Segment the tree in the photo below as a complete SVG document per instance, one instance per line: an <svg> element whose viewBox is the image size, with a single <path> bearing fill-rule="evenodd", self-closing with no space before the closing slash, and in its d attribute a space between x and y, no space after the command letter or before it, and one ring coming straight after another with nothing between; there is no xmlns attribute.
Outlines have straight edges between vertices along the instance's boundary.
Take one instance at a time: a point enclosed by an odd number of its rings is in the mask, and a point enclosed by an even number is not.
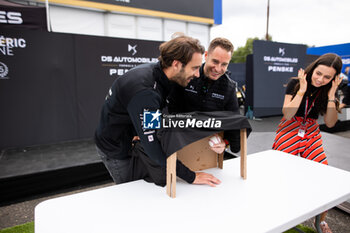
<svg viewBox="0 0 350 233"><path fill-rule="evenodd" d="M246 61L246 56L253 53L253 41L259 39L256 37L254 38L248 38L244 47L239 47L235 50L231 59L231 62L234 63L245 63Z"/></svg>
<svg viewBox="0 0 350 233"><path fill-rule="evenodd" d="M231 59L231 63L245 63L246 61L246 56L253 53L253 41L258 40L260 39L257 37L253 37L255 38L248 38L244 47L239 47L235 50ZM272 38L270 34L269 37L269 41L272 41Z"/></svg>

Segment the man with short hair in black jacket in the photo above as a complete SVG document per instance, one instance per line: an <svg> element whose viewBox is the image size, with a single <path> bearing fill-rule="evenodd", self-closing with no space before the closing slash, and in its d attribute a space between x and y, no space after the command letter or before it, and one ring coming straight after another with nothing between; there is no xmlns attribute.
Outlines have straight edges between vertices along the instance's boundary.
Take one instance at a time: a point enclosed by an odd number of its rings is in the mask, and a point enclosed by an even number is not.
<svg viewBox="0 0 350 233"><path fill-rule="evenodd" d="M166 99L172 87L176 83L182 86L186 86L193 78L199 76L199 69L202 62L202 56L204 49L197 40L190 37L181 36L164 43L160 45L160 51L159 62L155 64L147 64L138 66L130 70L125 74L115 80L110 89L103 105L99 124L95 134L95 140L98 153L112 177L115 183L119 184L130 181L129 170L131 158L130 152L133 136L138 135L141 141L142 147L149 158L161 167L165 167L166 162L166 158L156 134L156 130L143 128L143 112L152 111L155 119L159 117L159 111L166 106ZM206 173L194 173L178 161L177 164L177 173L179 177L185 179L188 183L203 184L216 184L220 182L216 177Z"/></svg>
<svg viewBox="0 0 350 233"><path fill-rule="evenodd" d="M218 37L212 40L205 54L205 62L200 69L200 76L198 79L194 79L184 88L178 85L173 89L171 95L170 93L168 108L169 113L201 111L231 111L239 113L239 107L236 92L236 84L229 76L227 69L233 53L233 44L227 39ZM240 150L239 137L239 131L232 133L232 131L224 134L224 138L227 138L233 152L237 152ZM212 147L213 151L220 153L224 152L225 146L223 139L222 142Z"/></svg>

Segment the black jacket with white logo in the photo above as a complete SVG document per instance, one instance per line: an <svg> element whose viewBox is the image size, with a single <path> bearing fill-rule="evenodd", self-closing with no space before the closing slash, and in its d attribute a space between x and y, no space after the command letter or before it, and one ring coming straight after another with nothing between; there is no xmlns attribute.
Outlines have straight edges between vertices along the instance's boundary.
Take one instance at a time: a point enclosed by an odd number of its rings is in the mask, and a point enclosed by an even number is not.
<svg viewBox="0 0 350 233"><path fill-rule="evenodd" d="M238 111L239 109L236 93L236 84L229 76L228 71L224 74L218 79L215 81L211 80L204 75L204 63L200 69L200 78L195 78L188 84L186 88L176 85L169 97L169 101L168 108L170 113L179 112L208 111Z"/></svg>
<svg viewBox="0 0 350 233"><path fill-rule="evenodd" d="M200 112L223 111L231 111L239 113L239 107L236 92L236 84L229 76L228 71L218 79L214 81L204 75L204 63L200 69L200 78L195 78L184 88L178 85L173 88L168 98L168 109L169 113L179 113L200 111ZM240 149L240 143L239 130L234 131L225 132L224 138L228 140L232 151L237 153Z"/></svg>
<svg viewBox="0 0 350 233"><path fill-rule="evenodd" d="M156 163L164 167L166 163L166 156L163 151L156 135L156 130L147 129L145 131L142 126L143 111L154 111L163 109L166 103L166 99L173 85L166 76L162 70L160 64L146 64L135 67L122 76L116 79L112 85L107 96L101 112L101 116L99 124L95 134L95 140L97 147L105 153L109 157L122 160L131 156L129 152L131 148L133 136L137 135L140 137L142 146L147 155ZM177 175L191 184L194 180L196 174L177 161Z"/></svg>

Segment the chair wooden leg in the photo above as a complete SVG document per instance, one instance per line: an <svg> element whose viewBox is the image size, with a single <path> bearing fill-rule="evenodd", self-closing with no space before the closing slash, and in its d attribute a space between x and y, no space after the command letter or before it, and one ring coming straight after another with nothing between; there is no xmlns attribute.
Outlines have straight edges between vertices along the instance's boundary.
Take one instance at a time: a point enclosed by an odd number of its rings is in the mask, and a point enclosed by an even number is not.
<svg viewBox="0 0 350 233"><path fill-rule="evenodd" d="M241 170L241 177L244 179L248 178L247 177L247 133L246 129L241 129L240 132L240 144L241 150L240 154Z"/></svg>
<svg viewBox="0 0 350 233"><path fill-rule="evenodd" d="M224 152L220 154L218 154L218 168L223 169L223 164Z"/></svg>
<svg viewBox="0 0 350 233"><path fill-rule="evenodd" d="M225 150L223 153L219 154L218 155L218 168L223 169L223 162ZM220 132L219 135L221 138L224 138L224 133L222 132Z"/></svg>
<svg viewBox="0 0 350 233"><path fill-rule="evenodd" d="M176 164L177 156L176 151L175 153L168 157L167 160L166 179L167 191L167 195L168 195L173 198L177 197L176 196Z"/></svg>

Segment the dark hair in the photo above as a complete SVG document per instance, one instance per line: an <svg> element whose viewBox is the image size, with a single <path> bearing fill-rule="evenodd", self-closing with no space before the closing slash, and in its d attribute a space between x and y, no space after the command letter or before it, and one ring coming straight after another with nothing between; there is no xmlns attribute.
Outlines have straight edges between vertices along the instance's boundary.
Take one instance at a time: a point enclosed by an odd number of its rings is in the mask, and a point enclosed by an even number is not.
<svg viewBox="0 0 350 233"><path fill-rule="evenodd" d="M229 52L233 53L234 48L232 44L229 40L225 38L217 37L211 41L208 49L208 53L209 53L214 50L218 46L224 49Z"/></svg>
<svg viewBox="0 0 350 233"><path fill-rule="evenodd" d="M311 78L314 71L319 65L323 65L334 68L336 72L334 76L330 82L327 85L319 87L320 92L316 100L315 105L316 110L322 115L327 112L328 97L328 93L330 89L332 86L332 82L335 77L340 74L342 67L342 61L340 57L336 54L332 53L328 53L321 56L313 62L306 67L305 69L307 84L307 90L305 94L305 97L309 95L311 91L311 82L312 82ZM295 87L293 97L293 99L300 86L299 82ZM337 100L336 107L338 111L339 109L339 100Z"/></svg>
<svg viewBox="0 0 350 233"><path fill-rule="evenodd" d="M162 68L166 68L171 66L173 61L176 60L180 61L183 65L185 65L191 60L194 53L199 53L203 54L205 50L203 46L200 44L199 40L186 36L180 36L163 43L159 46L160 54L158 58L161 64Z"/></svg>

